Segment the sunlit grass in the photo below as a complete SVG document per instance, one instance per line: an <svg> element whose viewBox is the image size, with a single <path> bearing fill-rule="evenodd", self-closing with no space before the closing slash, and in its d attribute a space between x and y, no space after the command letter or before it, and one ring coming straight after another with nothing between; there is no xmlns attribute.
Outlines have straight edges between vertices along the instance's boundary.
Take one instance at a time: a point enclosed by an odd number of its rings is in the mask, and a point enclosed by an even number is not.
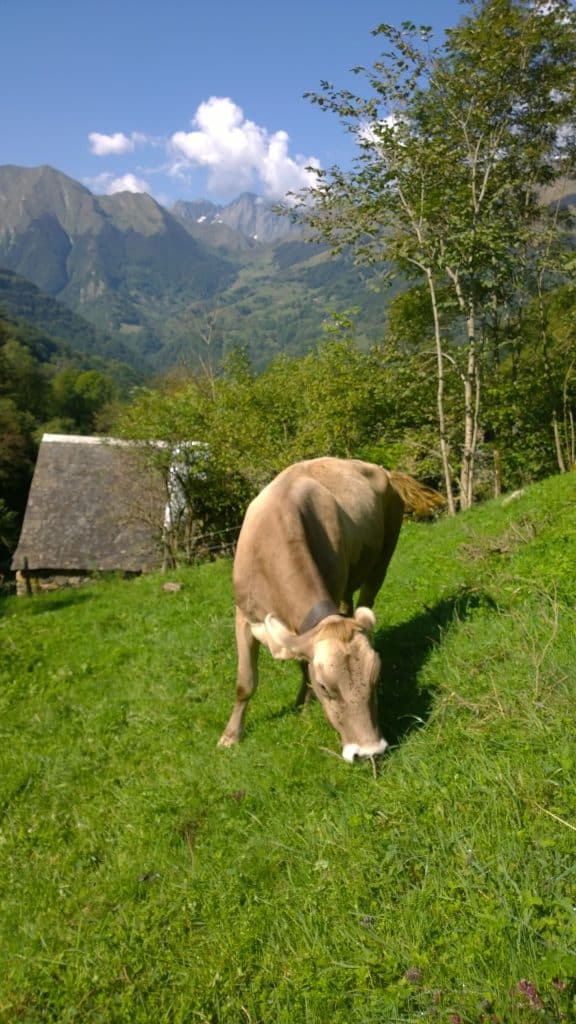
<svg viewBox="0 0 576 1024"><path fill-rule="evenodd" d="M0 1019L9 1022L206 1022L386 1024L394 1021L555 1022L575 1020L576 938L576 773L575 720L576 478L565 476L535 487L508 508L494 503L434 526L407 524L379 600L377 642L383 661L381 716L392 750L375 772L370 763L350 767L335 756L340 744L316 705L297 716L290 710L299 682L295 667L262 657L262 684L249 711L247 737L236 750L215 749L231 708L235 665L230 567L225 561L177 573L182 591L165 593L160 575L129 582L105 579L83 590L5 601L0 619L0 805L2 812L0 839Z"/></svg>

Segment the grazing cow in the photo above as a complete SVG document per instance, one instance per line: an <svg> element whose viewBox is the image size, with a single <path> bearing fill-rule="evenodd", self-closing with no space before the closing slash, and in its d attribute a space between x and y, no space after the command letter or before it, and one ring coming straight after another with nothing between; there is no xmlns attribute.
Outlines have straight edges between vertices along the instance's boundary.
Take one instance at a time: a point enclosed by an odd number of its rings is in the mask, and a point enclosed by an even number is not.
<svg viewBox="0 0 576 1024"><path fill-rule="evenodd" d="M297 463L282 471L249 505L239 537L233 572L236 606L236 637L238 657L236 703L219 744L228 748L240 740L246 706L257 685L257 662L260 645L265 644L276 659L297 659L302 662L304 679L297 703L303 703L313 693L319 698L328 721L340 734L345 761L382 754L388 745L380 733L376 710L376 689L380 668L380 659L368 640L376 622L371 607L382 584L397 541L405 507L424 515L443 502L440 496L407 475L386 470L366 462L325 457ZM359 590L358 606L353 613L353 594Z"/></svg>

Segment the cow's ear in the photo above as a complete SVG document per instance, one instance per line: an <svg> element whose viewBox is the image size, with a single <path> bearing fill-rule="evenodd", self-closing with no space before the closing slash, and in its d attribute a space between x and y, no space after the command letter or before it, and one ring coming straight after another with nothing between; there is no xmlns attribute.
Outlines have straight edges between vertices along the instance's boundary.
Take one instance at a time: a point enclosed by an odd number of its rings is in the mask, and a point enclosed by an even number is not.
<svg viewBox="0 0 576 1024"><path fill-rule="evenodd" d="M287 660L296 657L297 635L287 628L281 620L277 618L271 613L266 615L264 624L266 629L267 643L268 647L274 658L281 660Z"/></svg>
<svg viewBox="0 0 576 1024"><path fill-rule="evenodd" d="M376 619L372 609L365 607L358 607L354 613L354 617L363 630L369 633L373 631L376 623Z"/></svg>

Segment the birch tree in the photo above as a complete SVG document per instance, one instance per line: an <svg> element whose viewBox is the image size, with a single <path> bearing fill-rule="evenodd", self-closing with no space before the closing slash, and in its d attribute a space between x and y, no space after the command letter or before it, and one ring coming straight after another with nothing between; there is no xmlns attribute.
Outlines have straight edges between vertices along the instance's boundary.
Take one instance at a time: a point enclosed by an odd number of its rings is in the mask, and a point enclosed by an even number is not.
<svg viewBox="0 0 576 1024"><path fill-rule="evenodd" d="M358 155L351 171L335 167L319 174L316 185L300 195L299 213L336 250L351 248L358 262L380 263L426 285L429 293L436 362L438 446L449 510L468 508L473 501L475 462L482 433L482 385L487 366L485 346L486 312L502 304L517 281L514 266L533 238L534 226L547 215L540 200L541 189L574 166L576 23L574 8L565 0L486 0L469 6L471 10L436 49L431 46L431 31L406 22L399 29L383 24L373 32L387 47L373 67L353 69L363 84L359 95L322 82L320 92L307 95L323 109L336 114L358 143ZM464 413L456 452L446 430L445 385L447 372L459 374Z"/></svg>

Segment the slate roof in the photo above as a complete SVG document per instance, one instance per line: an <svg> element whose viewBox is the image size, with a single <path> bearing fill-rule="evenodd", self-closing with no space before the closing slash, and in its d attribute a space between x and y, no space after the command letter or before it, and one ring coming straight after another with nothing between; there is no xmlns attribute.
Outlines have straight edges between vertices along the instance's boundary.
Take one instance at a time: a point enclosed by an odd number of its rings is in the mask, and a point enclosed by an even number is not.
<svg viewBox="0 0 576 1024"><path fill-rule="evenodd" d="M23 570L26 558L30 572L57 573L88 573L92 571L111 571L142 572L159 568L162 560L161 540L166 494L160 474L145 463L138 447L118 440L69 435L44 434L40 447L19 542L12 561L12 570Z"/></svg>

